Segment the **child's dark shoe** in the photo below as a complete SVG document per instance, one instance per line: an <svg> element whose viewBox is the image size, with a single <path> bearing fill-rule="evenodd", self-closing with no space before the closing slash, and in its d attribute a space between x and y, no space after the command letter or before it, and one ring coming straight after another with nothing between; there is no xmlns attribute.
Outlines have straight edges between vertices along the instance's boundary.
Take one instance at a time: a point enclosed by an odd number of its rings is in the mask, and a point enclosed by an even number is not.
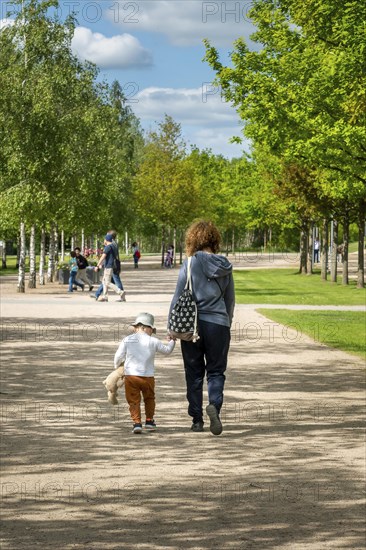
<svg viewBox="0 0 366 550"><path fill-rule="evenodd" d="M150 431L155 431L157 426L154 420L155 419L146 419L145 425L145 429L146 429Z"/></svg>

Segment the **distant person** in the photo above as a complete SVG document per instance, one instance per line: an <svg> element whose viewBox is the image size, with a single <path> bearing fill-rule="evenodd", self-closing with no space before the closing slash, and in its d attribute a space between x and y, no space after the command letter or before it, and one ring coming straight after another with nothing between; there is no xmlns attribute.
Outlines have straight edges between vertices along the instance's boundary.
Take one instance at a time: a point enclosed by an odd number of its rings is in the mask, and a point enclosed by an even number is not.
<svg viewBox="0 0 366 550"><path fill-rule="evenodd" d="M114 362L115 368L118 368L124 360L125 378L125 393L133 423L133 433L138 434L142 432L141 411L140 403L142 394L145 407L145 430L155 431L156 425L154 418L155 410L155 383L154 372L155 368L154 363L156 351L166 355L171 354L175 346L175 342L172 340L165 344L155 337L154 316L149 313L143 313L139 314L132 325L134 328L134 333L123 339L115 355Z"/></svg>
<svg viewBox="0 0 366 550"><path fill-rule="evenodd" d="M192 257L191 264L191 272L192 292L197 305L199 338L196 342L181 340L181 349L184 365L187 390L188 408L188 413L192 418L191 430L195 432L204 432L203 408L203 385L205 373L207 377L208 399L209 403L206 408L206 412L210 420L210 432L218 436L222 431L222 424L219 416L223 401L223 393L228 354L230 343L230 329L232 321L235 303L234 286L231 263L223 256L218 254L220 247L221 236L217 228L212 222L203 220L194 223L188 228L185 239L187 256ZM187 258L180 270L175 292L170 308L170 312L186 286L187 276Z"/></svg>
<svg viewBox="0 0 366 550"><path fill-rule="evenodd" d="M114 273L113 272L112 279L113 283L122 291L122 293L116 301L118 302L119 301L124 302L126 301L125 292L119 275ZM103 292L103 283L101 283L94 295L93 293L90 297L98 301Z"/></svg>
<svg viewBox="0 0 366 550"><path fill-rule="evenodd" d="M86 269L89 265L87 259L82 255L81 254L81 250L78 246L74 250L74 251L76 255L76 259L78 267L77 278L84 283L89 286L89 292L93 291L93 286L88 278L86 274Z"/></svg>
<svg viewBox="0 0 366 550"><path fill-rule="evenodd" d="M137 242L133 242L132 244L132 248L134 263L134 268L137 269L138 267L139 260L141 256L139 249L138 243Z"/></svg>
<svg viewBox="0 0 366 550"><path fill-rule="evenodd" d="M337 262L343 262L344 252L344 243L343 243L337 246Z"/></svg>
<svg viewBox="0 0 366 550"><path fill-rule="evenodd" d="M171 245L169 245L166 255L164 264L166 268L171 268L173 267L174 255L174 247L171 243Z"/></svg>
<svg viewBox="0 0 366 550"><path fill-rule="evenodd" d="M125 293L122 281L120 277L120 274L113 272L112 276L112 280L115 285L122 291L122 293L117 300L117 301L121 301L125 302L126 300ZM103 283L101 283L95 294L90 296L92 298L98 301L103 292ZM112 243L114 243L116 239L117 235L117 233L115 230L111 230L106 234L110 234L112 237Z"/></svg>
<svg viewBox="0 0 366 550"><path fill-rule="evenodd" d="M77 263L76 254L74 251L71 251L70 254L69 266L70 270L69 285L68 292L73 292L73 288L74 286L79 287L84 291L84 286L81 282L76 279L78 272L78 267Z"/></svg>
<svg viewBox="0 0 366 550"><path fill-rule="evenodd" d="M318 263L319 261L319 254L320 244L318 239L315 239L314 244L314 263Z"/></svg>
<svg viewBox="0 0 366 550"><path fill-rule="evenodd" d="M98 271L104 265L104 272L102 284L103 284L103 293L98 301L108 301L108 290L111 289L115 291L119 297L118 301L123 301L124 294L124 290L122 290L112 283L114 259L119 257L118 247L117 243L113 242L113 238L111 234L107 233L105 237L104 244L104 249L101 257L98 262L97 266L95 267L95 271Z"/></svg>

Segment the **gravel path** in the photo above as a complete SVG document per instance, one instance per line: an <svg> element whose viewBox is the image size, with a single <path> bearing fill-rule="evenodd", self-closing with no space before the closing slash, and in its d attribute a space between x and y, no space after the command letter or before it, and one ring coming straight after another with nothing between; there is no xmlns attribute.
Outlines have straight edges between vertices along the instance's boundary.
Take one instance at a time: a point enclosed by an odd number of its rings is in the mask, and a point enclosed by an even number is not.
<svg viewBox="0 0 366 550"><path fill-rule="evenodd" d="M163 338L167 313L178 270L161 270L147 264L137 271L127 269L123 275L128 302L96 303L84 293L66 294L67 287L55 284L16 295L13 285L2 281L2 384L1 388L3 429L2 450L2 549L88 549L204 550L365 548L364 513L364 435L365 373L363 360L320 344L291 329L272 322L255 311L255 306L237 305L235 313L223 412L224 432L220 437L191 433L185 398L185 386L179 344L171 357L158 359L156 372L158 432L138 436L131 434L131 421L122 395L118 407L108 406L102 381L111 368L118 342L127 332L127 324L141 311L151 311L156 317L159 337Z"/></svg>

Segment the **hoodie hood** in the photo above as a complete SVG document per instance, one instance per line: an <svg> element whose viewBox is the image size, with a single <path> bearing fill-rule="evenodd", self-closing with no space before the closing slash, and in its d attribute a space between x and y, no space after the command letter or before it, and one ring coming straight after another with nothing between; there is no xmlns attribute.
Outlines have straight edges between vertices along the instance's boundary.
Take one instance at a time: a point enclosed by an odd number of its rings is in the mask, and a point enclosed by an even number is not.
<svg viewBox="0 0 366 550"><path fill-rule="evenodd" d="M197 259L200 263L202 267L202 270L206 277L211 278L219 278L229 276L232 272L232 265L225 256L218 255L214 254L210 254L200 251L198 251L195 255Z"/></svg>

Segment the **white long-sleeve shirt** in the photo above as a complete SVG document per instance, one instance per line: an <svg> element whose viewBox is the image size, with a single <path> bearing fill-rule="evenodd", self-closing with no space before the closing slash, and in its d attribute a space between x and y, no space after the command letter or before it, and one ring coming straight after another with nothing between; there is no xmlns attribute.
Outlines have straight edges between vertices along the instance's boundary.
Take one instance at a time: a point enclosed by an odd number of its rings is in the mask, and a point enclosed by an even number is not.
<svg viewBox="0 0 366 550"><path fill-rule="evenodd" d="M144 332L137 332L123 339L115 355L114 362L114 367L118 368L120 364L124 361L125 375L129 375L149 377L154 376L155 367L154 362L156 351L168 356L173 350L175 346L175 341L171 340L167 344L163 344L158 338L149 335Z"/></svg>

